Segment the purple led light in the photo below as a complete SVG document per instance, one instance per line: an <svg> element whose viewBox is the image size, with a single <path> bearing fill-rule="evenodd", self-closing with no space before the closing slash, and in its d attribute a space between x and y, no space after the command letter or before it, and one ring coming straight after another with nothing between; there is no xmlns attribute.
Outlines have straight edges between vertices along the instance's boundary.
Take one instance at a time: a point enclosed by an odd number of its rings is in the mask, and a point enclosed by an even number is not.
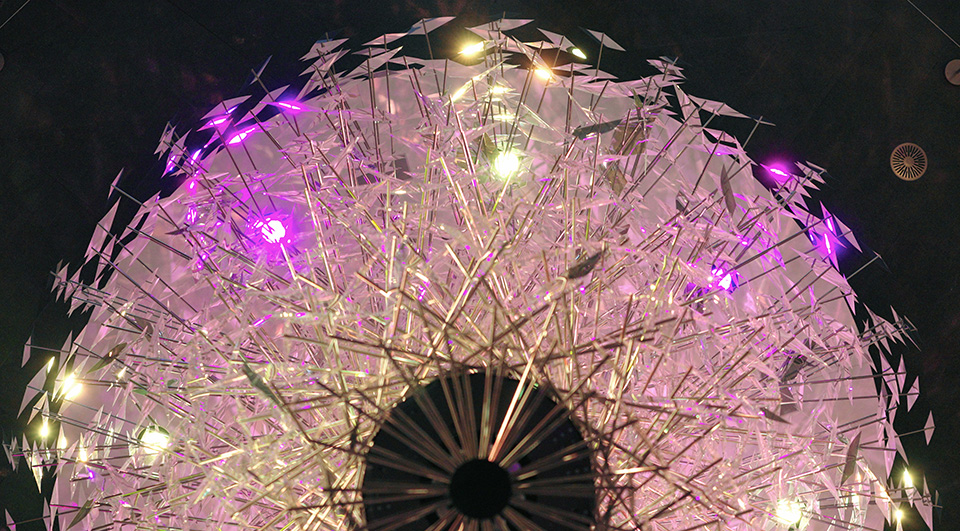
<svg viewBox="0 0 960 531"><path fill-rule="evenodd" d="M739 284L738 279L738 275L736 271L725 272L719 268L713 268L711 277L708 280L712 281L719 278L717 285L722 289L729 292L732 292L736 290Z"/></svg>
<svg viewBox="0 0 960 531"><path fill-rule="evenodd" d="M779 176L789 178L790 176L789 174L784 171L780 169L775 167L771 167L769 171Z"/></svg>
<svg viewBox="0 0 960 531"><path fill-rule="evenodd" d="M196 207L194 205L190 205L187 212L185 216L185 221L189 226L195 223L198 215ZM191 183L192 187L195 183Z"/></svg>
<svg viewBox="0 0 960 531"><path fill-rule="evenodd" d="M260 230L262 237L269 243L278 243L285 237L287 232L286 228L280 220L274 219L267 219L262 222L258 223L257 226Z"/></svg>
<svg viewBox="0 0 960 531"><path fill-rule="evenodd" d="M277 105L291 110L297 111L301 111L304 109L298 105L286 102L277 102Z"/></svg>
<svg viewBox="0 0 960 531"><path fill-rule="evenodd" d="M243 141L255 128L252 127L239 132L232 137L230 139L227 143L228 145L232 145Z"/></svg>

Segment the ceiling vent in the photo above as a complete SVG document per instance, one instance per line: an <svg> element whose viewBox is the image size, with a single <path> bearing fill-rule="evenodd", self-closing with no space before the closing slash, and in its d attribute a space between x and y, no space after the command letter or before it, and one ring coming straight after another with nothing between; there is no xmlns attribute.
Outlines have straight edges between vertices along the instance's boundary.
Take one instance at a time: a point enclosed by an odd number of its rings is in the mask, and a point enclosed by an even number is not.
<svg viewBox="0 0 960 531"><path fill-rule="evenodd" d="M924 174L927 168L927 156L923 149L917 145L912 143L903 143L896 147L893 151L890 158L890 165L893 172L902 180L911 181L918 179Z"/></svg>

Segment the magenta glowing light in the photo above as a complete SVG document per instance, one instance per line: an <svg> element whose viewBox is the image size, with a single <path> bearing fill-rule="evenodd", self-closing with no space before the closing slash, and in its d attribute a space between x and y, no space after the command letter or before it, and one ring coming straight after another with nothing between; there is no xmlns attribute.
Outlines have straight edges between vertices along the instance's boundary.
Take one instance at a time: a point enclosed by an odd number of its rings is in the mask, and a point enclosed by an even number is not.
<svg viewBox="0 0 960 531"><path fill-rule="evenodd" d="M712 273L711 280L718 278L720 279L716 284L725 291L732 292L738 287L738 275L735 271L725 272L719 268L713 268Z"/></svg>
<svg viewBox="0 0 960 531"><path fill-rule="evenodd" d="M229 139L228 143L226 144L231 145L239 143L246 139L248 135L254 131L254 127L251 127L239 132Z"/></svg>
<svg viewBox="0 0 960 531"><path fill-rule="evenodd" d="M771 167L769 170L770 172L782 177L790 177L790 175L784 171L780 169L775 167Z"/></svg>
<svg viewBox="0 0 960 531"><path fill-rule="evenodd" d="M261 234L266 241L270 243L279 243L286 235L286 229L280 220L273 219L269 219L260 224Z"/></svg>
<svg viewBox="0 0 960 531"><path fill-rule="evenodd" d="M286 102L277 102L276 104L279 106L283 107L290 110L299 111L303 110L303 108L298 105Z"/></svg>

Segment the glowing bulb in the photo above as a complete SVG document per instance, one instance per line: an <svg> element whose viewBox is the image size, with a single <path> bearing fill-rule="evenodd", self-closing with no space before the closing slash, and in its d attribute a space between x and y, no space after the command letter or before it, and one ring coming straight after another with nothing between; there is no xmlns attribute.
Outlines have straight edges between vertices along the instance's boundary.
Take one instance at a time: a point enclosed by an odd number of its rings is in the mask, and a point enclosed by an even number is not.
<svg viewBox="0 0 960 531"><path fill-rule="evenodd" d="M49 372L52 370L54 361L55 361L55 358L51 357L46 366L46 371Z"/></svg>
<svg viewBox="0 0 960 531"><path fill-rule="evenodd" d="M520 160L516 153L512 151L503 151L498 154L493 164L493 168L496 174L502 178L507 178L516 173L520 166Z"/></svg>
<svg viewBox="0 0 960 531"><path fill-rule="evenodd" d="M490 93L492 94L496 94L496 95L508 93L510 90L510 88L504 86L496 85L490 88Z"/></svg>
<svg viewBox="0 0 960 531"><path fill-rule="evenodd" d="M770 168L770 172L780 176L783 177L789 177L790 175L784 171L778 168Z"/></svg>
<svg viewBox="0 0 960 531"><path fill-rule="evenodd" d="M88 452L87 451L84 447L80 447L78 451L77 457L77 461L83 463L87 462L89 458Z"/></svg>
<svg viewBox="0 0 960 531"><path fill-rule="evenodd" d="M49 436L50 431L48 421L46 418L44 418L40 429L40 437L45 439L45 438Z"/></svg>
<svg viewBox="0 0 960 531"><path fill-rule="evenodd" d="M261 233L265 240L270 243L277 243L286 236L286 229L280 220L268 220L261 224Z"/></svg>
<svg viewBox="0 0 960 531"><path fill-rule="evenodd" d="M897 521L901 521L903 518L903 512L901 509L897 509L895 512L895 518Z"/></svg>
<svg viewBox="0 0 960 531"><path fill-rule="evenodd" d="M903 480L905 487L910 488L914 486L912 478L908 470L904 470L903 476Z"/></svg>
<svg viewBox="0 0 960 531"><path fill-rule="evenodd" d="M568 50L572 55L586 61L587 57L586 55L583 51L576 47L572 47Z"/></svg>
<svg viewBox="0 0 960 531"><path fill-rule="evenodd" d="M776 514L777 518L783 522L791 525L799 523L803 516L802 509L799 503L795 501L786 500L782 500L777 503Z"/></svg>
<svg viewBox="0 0 960 531"><path fill-rule="evenodd" d="M550 81L553 77L551 69L544 67L537 67L534 72L537 76L546 81Z"/></svg>
<svg viewBox="0 0 960 531"><path fill-rule="evenodd" d="M78 382L74 374L69 374L64 381L61 396L66 400L70 401L77 397L82 389L82 384Z"/></svg>
<svg viewBox="0 0 960 531"><path fill-rule="evenodd" d="M470 86L470 83L468 83L456 90L451 96L451 101L458 101L468 90Z"/></svg>
<svg viewBox="0 0 960 531"><path fill-rule="evenodd" d="M139 441L144 448L144 452L148 455L156 455L168 446L170 437L167 431L158 427L152 426L144 430L139 437Z"/></svg>
<svg viewBox="0 0 960 531"><path fill-rule="evenodd" d="M461 50L460 54L467 56L475 55L483 51L485 46L485 41L480 41L475 43L468 45Z"/></svg>

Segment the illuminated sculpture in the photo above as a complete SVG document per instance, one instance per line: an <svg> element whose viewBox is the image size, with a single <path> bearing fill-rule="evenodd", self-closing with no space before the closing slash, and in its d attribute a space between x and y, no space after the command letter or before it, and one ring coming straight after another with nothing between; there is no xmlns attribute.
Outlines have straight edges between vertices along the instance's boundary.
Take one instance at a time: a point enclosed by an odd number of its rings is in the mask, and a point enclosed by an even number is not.
<svg viewBox="0 0 960 531"><path fill-rule="evenodd" d="M420 38L449 19L434 19L369 43L360 66L343 73L343 41L320 41L309 54L311 79L296 95L273 91L258 102L225 102L205 118L212 139L193 152L167 136L164 155L183 185L170 197L151 199L120 237L110 236L110 215L89 248L103 285L82 285L62 272L58 289L93 313L88 326L51 368L59 382L32 406L60 428L48 445L60 462L54 505L63 526L166 529L461 529L659 529L826 529L835 521L875 528L896 509L885 488L895 444L887 413L897 402L897 378L885 365L874 366L867 348L901 336L901 328L874 316L866 333L858 333L850 313L855 295L835 266L838 248L857 244L837 218L807 212L803 197L820 179L820 168L802 164L798 174L771 167L776 184L761 186L738 139L707 126L715 115L747 118L724 105L684 94L679 69L667 60L650 61L660 73L624 83L579 60L585 55L565 38L545 31L546 41L528 45L508 35L525 21L502 20L470 30L481 38L453 61L404 58L395 44L403 35ZM603 49L620 49L609 37L592 31Z"/></svg>

